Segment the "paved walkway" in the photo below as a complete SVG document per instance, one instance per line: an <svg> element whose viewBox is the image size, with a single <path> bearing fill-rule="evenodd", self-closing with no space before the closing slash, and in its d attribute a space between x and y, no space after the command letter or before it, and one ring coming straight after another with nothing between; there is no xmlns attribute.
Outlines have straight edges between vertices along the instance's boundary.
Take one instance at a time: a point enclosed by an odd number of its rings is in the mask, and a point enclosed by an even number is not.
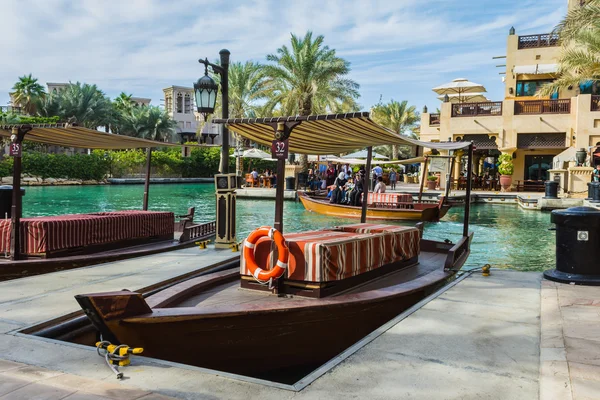
<svg viewBox="0 0 600 400"><path fill-rule="evenodd" d="M600 399L600 287L575 286L547 281L542 281L541 344L540 395L541 400L595 400Z"/></svg>
<svg viewBox="0 0 600 400"><path fill-rule="evenodd" d="M0 362L0 399L161 399L158 394L183 399L344 399L353 398L376 399L536 399L598 399L600 380L600 324L599 311L600 289L541 282L541 274L499 270L487 278L475 273L447 291L387 331L300 392L296 392L225 377L214 372L135 357L130 367L122 368L127 379L119 383L92 347L59 343L15 333L21 328L77 310L73 295L85 292L139 288L232 257L231 251L201 250L193 248L164 254L0 283L0 359L11 361Z"/></svg>

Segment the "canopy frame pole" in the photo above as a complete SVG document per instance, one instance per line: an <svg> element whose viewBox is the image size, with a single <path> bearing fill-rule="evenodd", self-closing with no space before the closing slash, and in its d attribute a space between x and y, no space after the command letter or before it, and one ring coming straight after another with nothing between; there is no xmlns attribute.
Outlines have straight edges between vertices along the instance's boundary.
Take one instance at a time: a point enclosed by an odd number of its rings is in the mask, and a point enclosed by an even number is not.
<svg viewBox="0 0 600 400"><path fill-rule="evenodd" d="M368 200L368 196L370 184L370 180L372 155L372 146L367 147L367 157L365 169L365 175L363 178L363 197L361 213L361 223L366 223L367 212Z"/></svg>
<svg viewBox="0 0 600 400"><path fill-rule="evenodd" d="M424 188L424 183L427 176L428 170L428 157L425 157L425 160L423 166L422 176L418 198L418 202L419 204L422 200L422 196Z"/></svg>
<svg viewBox="0 0 600 400"><path fill-rule="evenodd" d="M284 229L283 220L283 211L285 175L285 158L279 158L277 161L276 194L275 199L275 209L274 228L283 233ZM286 145L288 143L287 139L289 138L293 129L302 122L296 121L294 122L276 122L270 123L274 130L274 138L278 140L285 140Z"/></svg>
<svg viewBox="0 0 600 400"><path fill-rule="evenodd" d="M144 186L143 207L143 211L148 211L149 189L150 183L151 167L151 163L152 147L148 147L146 153L146 161L145 182Z"/></svg>
<svg viewBox="0 0 600 400"><path fill-rule="evenodd" d="M468 237L470 210L471 200L472 178L472 172L473 168L472 164L473 160L473 143L472 140L468 148L468 154L467 177L467 182L465 204L464 217L463 236Z"/></svg>
<svg viewBox="0 0 600 400"><path fill-rule="evenodd" d="M442 204L446 202L451 190L455 162L454 161L454 157L448 158L448 160L450 164L450 169L449 173L446 178L446 188L444 197L443 202Z"/></svg>
<svg viewBox="0 0 600 400"><path fill-rule="evenodd" d="M13 171L12 199L11 212L11 227L10 250L11 260L17 260L21 259L21 246L20 221L22 213L21 177L22 163L22 158L20 154L14 156ZM12 133L14 137L12 143L20 147L22 153L22 143L25 136L32 128L29 126L22 126L17 129L13 128Z"/></svg>

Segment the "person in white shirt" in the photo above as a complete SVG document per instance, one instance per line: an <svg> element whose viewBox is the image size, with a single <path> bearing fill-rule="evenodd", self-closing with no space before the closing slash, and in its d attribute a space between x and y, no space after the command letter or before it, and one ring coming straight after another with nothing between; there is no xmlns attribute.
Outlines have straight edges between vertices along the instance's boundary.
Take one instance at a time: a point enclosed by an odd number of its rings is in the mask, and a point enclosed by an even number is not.
<svg viewBox="0 0 600 400"><path fill-rule="evenodd" d="M386 189L386 186L383 180L382 176L378 176L377 179L377 183L374 189L374 193L385 193Z"/></svg>
<svg viewBox="0 0 600 400"><path fill-rule="evenodd" d="M251 177L252 175L253 179L257 180L259 175L258 174L258 173L255 168L254 168L252 172L251 173Z"/></svg>

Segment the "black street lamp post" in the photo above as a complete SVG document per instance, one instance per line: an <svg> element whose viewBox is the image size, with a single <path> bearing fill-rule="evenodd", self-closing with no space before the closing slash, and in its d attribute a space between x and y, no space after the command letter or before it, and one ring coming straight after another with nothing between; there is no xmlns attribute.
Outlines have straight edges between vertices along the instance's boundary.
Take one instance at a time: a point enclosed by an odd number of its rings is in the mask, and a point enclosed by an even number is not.
<svg viewBox="0 0 600 400"><path fill-rule="evenodd" d="M236 221L235 214L237 179L236 174L229 174L229 133L227 127L223 124L222 135L222 147L220 169L220 173L215 175L216 199L216 229L215 248L225 248L234 246L237 241L235 233L236 229ZM194 88L197 111L203 115L205 122L208 115L214 112L218 90L218 86L208 74L208 67L211 67L212 71L220 75L222 98L222 119L229 119L228 72L230 52L224 49L219 52L220 56L220 65L210 63L207 58L198 62L205 65L205 75L194 84Z"/></svg>
<svg viewBox="0 0 600 400"><path fill-rule="evenodd" d="M218 86L212 78L208 74L209 65L213 71L221 76L222 108L222 118L226 120L229 116L228 74L230 52L224 49L219 52L220 56L220 65L210 63L207 58L198 60L200 63L205 65L205 75L194 84L195 98L198 112L204 116L205 122L208 115L214 112L218 90ZM223 175L228 173L229 157L229 133L227 127L223 124L222 137L222 150L220 171Z"/></svg>

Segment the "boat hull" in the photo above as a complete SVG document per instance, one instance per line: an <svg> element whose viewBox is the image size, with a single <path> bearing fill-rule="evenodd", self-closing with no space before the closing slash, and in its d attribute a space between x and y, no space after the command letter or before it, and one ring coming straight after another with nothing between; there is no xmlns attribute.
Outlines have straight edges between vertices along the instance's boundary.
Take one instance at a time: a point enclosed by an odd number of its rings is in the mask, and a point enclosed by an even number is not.
<svg viewBox="0 0 600 400"><path fill-rule="evenodd" d="M425 221L438 221L448 210L450 206L442 206L442 210L437 204L420 204L416 203L414 209L369 208L367 208L367 220L402 220ZM331 216L347 218L361 218L362 211L361 207L336 204L331 204L325 201L313 198L303 193L299 193L299 198L305 208L309 211Z"/></svg>
<svg viewBox="0 0 600 400"><path fill-rule="evenodd" d="M258 301L242 300L233 305L230 298L224 301L214 300L192 307L178 304L192 293L218 292L223 284L238 285L239 271L228 271L207 275L192 282L186 282L148 298L146 302L141 295L131 292L104 293L76 296L79 303L106 340L143 348L145 356L227 372L274 380L289 379L292 384L302 375L329 360L377 328L447 283L464 263L469 254L469 240L465 238L455 245L422 240L421 247L424 251L420 262L367 283L363 291L346 293L319 299L298 298L288 299L266 294ZM230 297L248 296L244 289L237 289Z"/></svg>

